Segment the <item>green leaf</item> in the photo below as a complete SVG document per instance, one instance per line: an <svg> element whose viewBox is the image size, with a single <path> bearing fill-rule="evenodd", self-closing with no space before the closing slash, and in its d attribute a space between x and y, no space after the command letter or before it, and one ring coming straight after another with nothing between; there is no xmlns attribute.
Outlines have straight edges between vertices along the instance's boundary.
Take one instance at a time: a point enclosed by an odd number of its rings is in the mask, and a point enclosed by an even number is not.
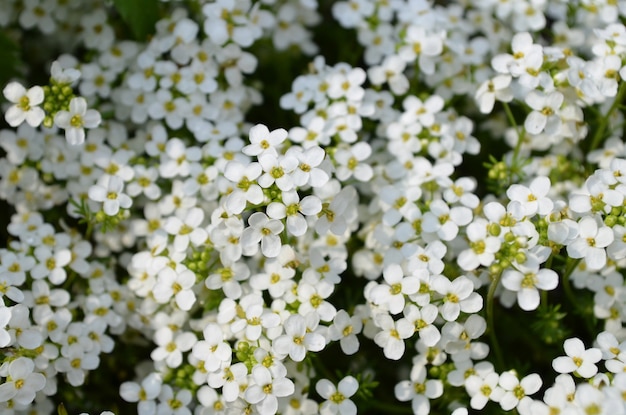
<svg viewBox="0 0 626 415"><path fill-rule="evenodd" d="M148 36L154 33L156 23L159 19L159 0L114 0L115 7L132 32L135 39L139 41L147 40Z"/></svg>
<svg viewBox="0 0 626 415"><path fill-rule="evenodd" d="M0 66L0 89L5 85L13 78L22 75L22 70L23 64L20 57L20 51L19 47L4 31L0 31L0 62L3 62Z"/></svg>

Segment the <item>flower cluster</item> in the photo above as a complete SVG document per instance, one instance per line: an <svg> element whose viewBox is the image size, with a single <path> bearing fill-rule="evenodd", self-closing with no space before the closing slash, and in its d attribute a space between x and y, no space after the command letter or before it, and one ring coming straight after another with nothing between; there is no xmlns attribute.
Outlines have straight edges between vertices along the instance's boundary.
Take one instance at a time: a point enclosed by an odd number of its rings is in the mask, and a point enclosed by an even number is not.
<svg viewBox="0 0 626 415"><path fill-rule="evenodd" d="M154 2L154 8L134 15L138 23L155 14L147 29L126 18L137 2L14 0L0 20L1 33L27 33L20 42L29 47L29 35L54 46L42 56L51 70L48 84L25 87L29 79L8 79L3 90L6 127L0 131L0 196L7 211L0 255L0 410L8 415L72 410L122 414L130 403L140 415L285 414L329 414L382 413L394 405L412 414L516 411L520 414L626 414L626 287L626 148L622 140L626 89L626 2L535 0L460 2L350 0L319 4L314 0ZM81 402L91 386L111 388L110 367L118 369L113 392L121 398L98 407ZM332 64L323 35L327 29L346 36L354 32L357 45L337 46L341 61ZM274 126L281 113L288 122Z"/></svg>

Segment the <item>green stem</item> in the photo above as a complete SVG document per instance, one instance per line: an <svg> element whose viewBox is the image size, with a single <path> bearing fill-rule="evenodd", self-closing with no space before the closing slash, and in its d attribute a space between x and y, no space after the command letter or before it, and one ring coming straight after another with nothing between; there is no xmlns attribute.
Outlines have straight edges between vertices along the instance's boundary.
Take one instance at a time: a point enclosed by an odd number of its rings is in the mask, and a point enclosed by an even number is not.
<svg viewBox="0 0 626 415"><path fill-rule="evenodd" d="M540 306L543 310L547 310L548 298L548 292L544 290L540 290L541 299ZM554 255L550 255L544 266L545 269L552 269L552 266Z"/></svg>
<svg viewBox="0 0 626 415"><path fill-rule="evenodd" d="M568 259L567 267L563 277L563 286L566 296L575 309L581 316L588 333L591 337L595 337L596 333L591 317L593 318L593 312L581 306L579 300L576 296L571 286L570 279L569 277L576 268L581 259L574 260Z"/></svg>
<svg viewBox="0 0 626 415"><path fill-rule="evenodd" d="M518 177L520 177L519 173L522 167L519 164L519 154L521 150L522 144L525 139L525 134L526 132L523 126L519 127L508 103L502 102L503 106L508 119L510 124L514 127L517 133L518 137L516 144L513 150L513 155L511 168L510 172L511 172L509 179L509 185L515 183Z"/></svg>
<svg viewBox="0 0 626 415"><path fill-rule="evenodd" d="M541 290L540 292L541 300L539 308L545 309L547 308L548 298L548 292L544 290Z"/></svg>
<svg viewBox="0 0 626 415"><path fill-rule="evenodd" d="M87 227L85 236L85 240L90 241L92 236L93 230L93 220L88 220L87 223Z"/></svg>
<svg viewBox="0 0 626 415"><path fill-rule="evenodd" d="M562 277L564 291L568 299L574 306L580 310L576 297L572 289L569 277L573 272L576 268L581 259L574 260L568 259L566 266L566 270Z"/></svg>
<svg viewBox="0 0 626 415"><path fill-rule="evenodd" d="M504 361L502 355L495 328L494 313L495 292L500 281L502 273L498 273L493 279L489 287L487 298L487 322L489 329L489 334L491 341L493 350L496 358L496 362L499 369L504 369Z"/></svg>
<svg viewBox="0 0 626 415"><path fill-rule="evenodd" d="M605 116L601 118L597 129L591 140L591 143L588 152L595 150L600 144L604 137L604 133L608 125L610 119L615 110L617 110L622 103L623 99L626 94L626 83L621 82L620 86L614 101Z"/></svg>
<svg viewBox="0 0 626 415"><path fill-rule="evenodd" d="M522 127L521 131L517 123L508 103L502 102L503 106L509 122L515 129L518 134L518 139L516 145L514 149L513 160L514 164L517 164L517 158L518 158L522 143L525 138L525 131Z"/></svg>
<svg viewBox="0 0 626 415"><path fill-rule="evenodd" d="M517 130L518 130L518 126L516 121L510 108L510 107L507 102L502 102L504 109L510 124Z"/></svg>

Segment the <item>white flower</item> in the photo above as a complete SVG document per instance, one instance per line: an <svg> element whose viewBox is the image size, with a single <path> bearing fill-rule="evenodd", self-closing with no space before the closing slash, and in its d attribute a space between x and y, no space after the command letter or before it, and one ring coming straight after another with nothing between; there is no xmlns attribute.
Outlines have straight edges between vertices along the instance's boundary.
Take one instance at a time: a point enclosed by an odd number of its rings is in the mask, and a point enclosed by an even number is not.
<svg viewBox="0 0 626 415"><path fill-rule="evenodd" d="M204 211L199 208L193 208L185 212L183 219L176 216L172 216L167 219L163 226L164 230L171 235L175 235L173 247L175 252L186 252L190 242L195 246L199 246L207 240L208 232L200 226L204 218Z"/></svg>
<svg viewBox="0 0 626 415"><path fill-rule="evenodd" d="M562 373L576 373L585 378L591 378L598 372L598 368L595 364L602 358L602 350L595 348L585 349L583 342L577 338L570 338L564 341L564 349L567 355L558 357L552 361L552 365L555 371Z"/></svg>
<svg viewBox="0 0 626 415"><path fill-rule="evenodd" d="M371 292L371 301L378 305L386 307L392 315L400 313L404 309L405 303L405 295L410 295L416 293L420 287L420 279L416 276L404 276L404 272L399 264L391 264L384 268L383 273L385 284L381 284L375 287Z"/></svg>
<svg viewBox="0 0 626 415"><path fill-rule="evenodd" d="M218 393L215 389L206 385L202 385L198 390L196 394L198 401L204 408L196 411L197 414L226 415L226 409L225 400L222 395ZM137 415L149 415L140 413ZM152 412L153 414L157 412Z"/></svg>
<svg viewBox="0 0 626 415"><path fill-rule="evenodd" d="M366 79L366 72L359 67L349 69L346 73L336 72L329 75L326 80L328 84L327 95L333 99L338 99L344 97L349 101L359 101L363 98L364 90L361 86Z"/></svg>
<svg viewBox="0 0 626 415"><path fill-rule="evenodd" d="M495 56L492 60L492 67L498 72L504 74L509 73L515 77L519 77L525 73L526 66L528 62L535 62L538 58L543 59L543 46L534 43L531 35L527 32L516 33L512 39L511 44L513 55L507 54L502 54Z"/></svg>
<svg viewBox="0 0 626 415"><path fill-rule="evenodd" d="M575 408L579 409L578 413L585 414L591 414L595 413L600 414L622 414L624 409L623 400L620 395L619 401L607 399L607 394L598 388L590 384L581 383L576 389L574 402Z"/></svg>
<svg viewBox="0 0 626 415"><path fill-rule="evenodd" d="M570 257L578 259L583 258L589 270L601 270L606 264L606 253L605 248L613 242L614 236L612 229L607 226L600 226L596 217L584 216L578 223L578 237L571 242L567 247L567 252Z"/></svg>
<svg viewBox="0 0 626 415"><path fill-rule="evenodd" d="M359 349L360 344L356 335L360 333L363 325L361 319L356 315L351 317L345 310L339 310L335 316L333 323L329 328L328 335L331 341L335 341L339 340L342 351L347 355L355 354Z"/></svg>
<svg viewBox="0 0 626 415"><path fill-rule="evenodd" d="M156 373L152 373L143 379L140 385L134 382L125 382L121 384L119 393L122 398L123 399L128 402L138 402L137 407L138 415L148 415L156 412L156 399L161 392L162 380L160 375Z"/></svg>
<svg viewBox="0 0 626 415"><path fill-rule="evenodd" d="M273 341L272 348L276 355L281 356L288 356L293 360L297 362L304 360L307 351L320 351L325 347L326 343L325 337L318 333L308 331L306 318L298 314L293 314L285 321L284 326L285 334L277 338Z"/></svg>
<svg viewBox="0 0 626 415"><path fill-rule="evenodd" d="M438 240L434 240L428 243L425 247L417 246L417 250L410 258L408 264L407 269L412 271L414 274L417 270L426 269L433 275L440 274L444 269L444 263L442 259L445 255L447 251L447 246Z"/></svg>
<svg viewBox="0 0 626 415"><path fill-rule="evenodd" d="M604 171L599 171L585 180L585 188L581 191L574 192L570 195L569 204L569 208L576 213L610 213L612 208L622 206L624 199L624 194L617 189L610 188L609 185L615 183L616 178L615 173L619 175L619 171L611 173Z"/></svg>
<svg viewBox="0 0 626 415"><path fill-rule="evenodd" d="M411 186L401 186L397 185L389 185L382 187L378 193L379 202L384 212L382 220L384 224L390 226L395 226L402 218L409 219L419 209L415 202L422 194L422 189L418 186L413 187Z"/></svg>
<svg viewBox="0 0 626 415"><path fill-rule="evenodd" d="M278 401L277 397L285 397L294 393L295 387L293 383L290 379L283 377L274 378L269 369L258 363L252 370L252 379L254 383L245 391L245 399L250 403L255 404L257 409L261 415L272 415L276 413L278 408Z"/></svg>
<svg viewBox="0 0 626 415"><path fill-rule="evenodd" d="M368 71L368 75L370 80L373 85L379 86L386 82L388 82L390 88L394 95L400 96L406 93L410 86L409 82L404 73L406 62L397 55L389 55L384 60L380 66L372 66Z"/></svg>
<svg viewBox="0 0 626 415"><path fill-rule="evenodd" d="M38 263L31 271L31 276L35 279L47 278L51 282L56 285L63 283L67 277L67 273L64 267L70 263L72 255L68 249L59 249L52 251L47 245L42 245L35 248L34 255L37 259Z"/></svg>
<svg viewBox="0 0 626 415"><path fill-rule="evenodd" d="M56 60L52 62L50 70L51 78L53 80L60 84L66 84L70 85L75 83L79 79L81 75L80 71L72 67L77 65L75 58L66 61L62 61ZM64 55L63 57L67 58L69 55Z"/></svg>
<svg viewBox="0 0 626 415"><path fill-rule="evenodd" d="M99 112L93 109L87 109L87 103L85 99L81 97L75 97L70 102L69 107L69 111L60 110L54 117L54 123L60 128L64 129L67 142L73 145L82 144L85 138L85 133L84 128L95 128L101 123L101 117Z"/></svg>
<svg viewBox="0 0 626 415"><path fill-rule="evenodd" d="M161 153L159 169L160 176L164 178L172 178L178 176L188 178L191 168L192 162L196 162L200 160L202 156L202 152L199 147L194 146L188 147L185 144L180 138L170 138L167 142L164 153Z"/></svg>
<svg viewBox="0 0 626 415"><path fill-rule="evenodd" d="M248 156L259 156L265 153L271 153L278 156L278 150L287 137L288 134L286 130L282 129L274 130L270 132L268 128L262 124L258 124L250 129L249 136L250 144L245 146L241 151Z"/></svg>
<svg viewBox="0 0 626 415"><path fill-rule="evenodd" d="M194 272L182 266L175 270L168 266L166 266L157 273L157 281L152 291L154 298L158 303L163 304L169 302L174 297L177 306L182 310L187 311L191 309L196 300L195 294L193 290L196 280L196 276Z"/></svg>
<svg viewBox="0 0 626 415"><path fill-rule="evenodd" d="M0 347L4 348L10 344L11 344L11 337L9 333L6 329L7 325L11 318L11 307L0 306Z"/></svg>
<svg viewBox="0 0 626 415"><path fill-rule="evenodd" d="M491 371L485 373L473 374L468 377L465 382L466 389L471 398L470 403L471 408L478 410L483 409L489 400L497 402L504 393L504 390L498 385L499 375L491 369Z"/></svg>
<svg viewBox="0 0 626 415"><path fill-rule="evenodd" d="M283 192L293 190L295 186L292 178L292 174L297 168L299 164L298 160L291 155L276 155L269 152L259 155L258 157L258 161L264 172L258 179L258 184L263 188L268 188L274 184Z"/></svg>
<svg viewBox="0 0 626 415"><path fill-rule="evenodd" d="M88 195L90 199L96 202L102 202L104 212L110 216L114 216L118 214L120 208L127 209L132 205L132 201L130 197L123 192L124 186L124 182L122 178L118 176L113 176L106 174L101 176L97 183L89 188Z"/></svg>
<svg viewBox="0 0 626 415"><path fill-rule="evenodd" d="M443 296L443 303L440 307L440 312L443 318L448 321L455 321L461 312L470 313L475 313L481 309L483 304L482 298L478 293L474 292L474 285L468 277L462 275L451 281L445 276L440 275L434 277L432 281L432 287L435 291Z"/></svg>
<svg viewBox="0 0 626 415"><path fill-rule="evenodd" d="M153 101L148 108L148 113L152 119L157 120L165 119L167 126L173 129L178 129L182 127L184 122L184 116L190 112L190 108L189 101L184 97L175 97L170 90L163 89L159 89Z"/></svg>
<svg viewBox="0 0 626 415"><path fill-rule="evenodd" d="M547 94L539 91L533 90L527 96L525 101L533 110L526 118L524 125L526 131L532 134L538 134L542 132L546 134L555 134L558 130L561 124L561 119L557 114L563 102L564 98L563 94L555 91Z"/></svg>
<svg viewBox="0 0 626 415"><path fill-rule="evenodd" d="M58 17L53 19L53 15L56 10L56 4L52 2L41 2L37 0L28 0L23 3L19 17L19 23L22 28L27 29L36 29L47 35L52 35L57 27ZM9 12L9 17L12 15Z"/></svg>
<svg viewBox="0 0 626 415"><path fill-rule="evenodd" d="M485 114L491 113L496 100L503 102L510 102L513 98L513 94L509 86L511 83L512 77L509 75L501 74L482 83L476 91L475 98L479 106L480 111Z"/></svg>
<svg viewBox="0 0 626 415"><path fill-rule="evenodd" d="M27 349L35 349L41 345L43 341L42 328L32 324L29 316L30 312L29 308L23 304L15 304L11 309L11 320L9 320L9 328L8 332L11 337L11 343L14 347L17 346Z"/></svg>
<svg viewBox="0 0 626 415"><path fill-rule="evenodd" d="M225 264L230 264L216 270L205 279L205 286L211 290L216 290L221 289L228 298L237 299L242 296L242 287L240 282L248 279L250 275L250 270L246 263L231 261L225 262Z"/></svg>
<svg viewBox="0 0 626 415"><path fill-rule="evenodd" d="M414 333L414 325L404 318L395 322L389 314L378 314L375 318L375 324L383 330L376 334L374 340L377 345L383 348L384 355L389 359L398 360L404 355L405 349L404 339L410 338Z"/></svg>
<svg viewBox="0 0 626 415"><path fill-rule="evenodd" d="M191 392L187 389L178 389L175 393L170 385L166 384L162 386L161 392L158 398L160 402L157 406L156 414L181 415L191 415L191 412L188 406L191 402L192 398Z"/></svg>
<svg viewBox="0 0 626 415"><path fill-rule="evenodd" d="M44 101L44 90L39 86L34 86L27 90L22 85L17 82L11 82L4 87L3 94L7 100L14 104L5 112L5 119L11 127L17 127L25 121L32 127L38 127L45 117L45 112L38 106Z"/></svg>
<svg viewBox="0 0 626 415"><path fill-rule="evenodd" d="M475 360L480 360L486 358L490 349L486 344L473 341L480 338L486 330L487 326L486 320L478 314L471 314L462 325L456 321L447 322L442 328L442 342L445 346L444 351L454 356L454 359L458 361L470 359Z"/></svg>
<svg viewBox="0 0 626 415"><path fill-rule="evenodd" d="M152 351L150 356L154 361L159 362L164 361L169 368L177 368L182 364L183 360L182 352L186 352L192 349L197 340L194 334L189 332L176 333L169 327L161 327L154 335L154 340L158 347Z"/></svg>
<svg viewBox="0 0 626 415"><path fill-rule="evenodd" d="M405 319L413 324L415 331L419 333L420 340L428 347L432 347L436 345L441 338L441 335L434 323L439 314L438 307L432 304L427 304L420 308L413 304L408 304L403 312Z"/></svg>
<svg viewBox="0 0 626 415"><path fill-rule="evenodd" d="M239 319L232 323L230 328L233 333L238 333L244 331L246 340L257 341L261 336L264 329L279 327L281 322L280 317L276 314L264 308L262 304L254 303L248 305L243 311L243 318Z"/></svg>
<svg viewBox="0 0 626 415"><path fill-rule="evenodd" d="M204 369L209 372L215 372L225 364L230 364L232 356L232 350L229 344L224 341L224 332L218 324L210 323L203 330L203 335L205 340L200 340L194 344L191 353L196 358L204 362Z"/></svg>
<svg viewBox="0 0 626 415"><path fill-rule="evenodd" d="M539 306L540 298L538 288L544 290L551 290L556 288L559 278L556 272L550 269L545 268L540 270L537 261L531 261L529 257L524 264L516 265L519 270L511 269L505 270L502 276L502 283L504 287L517 293L517 299L520 306L523 310L528 311L534 310Z"/></svg>
<svg viewBox="0 0 626 415"><path fill-rule="evenodd" d="M542 384L542 381L540 376L536 374L530 374L520 380L517 377L511 370L500 374L499 385L506 391L502 396L499 402L503 410L509 411L518 406L520 402L525 396L534 394L539 390Z"/></svg>
<svg viewBox="0 0 626 415"><path fill-rule="evenodd" d="M424 127L431 127L435 122L435 114L440 113L446 103L440 95L433 95L428 97L425 102L413 95L409 95L403 102L404 112L399 121L405 124L410 124L415 121L417 121Z"/></svg>
<svg viewBox="0 0 626 415"><path fill-rule="evenodd" d="M161 188L155 183L159 178L159 173L157 169L153 167L147 167L139 164L133 166L135 173L133 176L134 180L127 187L128 196L135 197L143 193L149 200L157 200L161 195Z"/></svg>
<svg viewBox="0 0 626 415"><path fill-rule="evenodd" d="M454 369L449 372L446 380L451 385L457 387L463 386L466 380L469 376L487 372L494 372L493 364L488 361L483 361L476 364L471 360L467 359L457 361L455 358L454 363Z"/></svg>
<svg viewBox="0 0 626 415"><path fill-rule="evenodd" d="M422 228L425 232L436 233L441 240L446 241L451 241L456 237L459 231L459 227L469 224L472 220L472 211L468 208L464 206L456 206L451 208L442 200L434 200L429 207L429 211L424 214L422 224Z"/></svg>
<svg viewBox="0 0 626 415"><path fill-rule="evenodd" d="M237 161L230 161L225 168L224 175L227 179L235 184L235 186L226 198L225 207L229 213L236 214L242 213L248 203L255 205L262 203L264 199L263 191L256 181L262 172L261 164L254 162L245 165Z"/></svg>
<svg viewBox="0 0 626 415"><path fill-rule="evenodd" d="M362 162L367 159L368 159L372 151L371 146L365 142L358 142L350 147L338 147L335 153L335 160L337 163L335 175L338 180L346 181L353 176L356 179L363 182L369 181L373 176L373 168L368 164Z"/></svg>
<svg viewBox="0 0 626 415"><path fill-rule="evenodd" d="M355 415L357 412L357 407L349 398L353 396L357 391L359 386L358 382L353 376L347 376L338 383L337 387L327 379L321 379L316 384L316 390L319 395L326 400L320 405L320 415Z"/></svg>
<svg viewBox="0 0 626 415"><path fill-rule="evenodd" d="M384 252L384 257L383 266L400 263L414 256L417 250L417 244L412 242L415 238L415 230L411 224L407 222L402 222L394 228L380 224L374 229L373 235L379 248L379 253Z"/></svg>
<svg viewBox="0 0 626 415"><path fill-rule="evenodd" d="M426 379L427 373L427 369L425 365L421 364L414 364L410 376L410 380L402 381L395 385L394 392L397 399L404 402L411 400L412 407L414 415L428 415L430 412L430 399L435 399L441 396L444 390L442 381L438 379Z"/></svg>
<svg viewBox="0 0 626 415"><path fill-rule="evenodd" d="M94 351L87 351L83 346L78 343L70 344L65 350L62 350L63 357L59 358L55 363L55 368L60 372L66 373L67 379L72 386L80 386L85 382L86 371L94 370L99 366L100 360L98 354Z"/></svg>
<svg viewBox="0 0 626 415"><path fill-rule="evenodd" d="M405 45L399 49L398 54L404 60L409 63L413 62L418 59L420 69L427 75L432 75L435 70L435 57L441 54L443 50L443 39L446 32L442 30L438 31L429 30L420 24L412 24L408 26L404 40Z"/></svg>
<svg viewBox="0 0 626 415"><path fill-rule="evenodd" d="M544 401L550 408L554 412L558 413L565 412L565 409L570 407L571 403L571 399L574 395L576 390L576 384L575 384L572 376L567 374L559 374L556 378L553 386L547 389L544 395Z"/></svg>
<svg viewBox="0 0 626 415"><path fill-rule="evenodd" d="M283 231L284 227L283 223L278 220L269 218L265 213L259 212L254 212L248 219L248 227L243 230L241 238L241 243L244 249L248 251L252 255L257 252L259 241L261 244L261 250L264 256L268 258L272 258L279 255L281 246L281 242L279 234Z"/></svg>
<svg viewBox="0 0 626 415"><path fill-rule="evenodd" d="M291 174L294 185L299 187L309 185L312 187L322 187L328 182L329 176L327 172L320 167L326 156L325 150L318 146L314 145L304 149L298 146L293 146L289 148L285 154L294 157L298 160L299 164L297 168Z"/></svg>
<svg viewBox="0 0 626 415"><path fill-rule="evenodd" d="M317 290L318 292L330 295L334 289L333 285L337 284L341 282L340 274L346 270L347 266L347 262L340 257L332 255L327 259L322 247L317 247L309 250L309 265L304 271L302 277L302 281L314 286L316 286L321 283L330 289Z"/></svg>
<svg viewBox="0 0 626 415"><path fill-rule="evenodd" d="M367 1L357 0L350 0L346 1L343 1L333 4L332 11L333 15L338 21L343 28L354 28L358 27L370 17L374 14L375 10L374 4Z"/></svg>
<svg viewBox="0 0 626 415"><path fill-rule="evenodd" d="M219 371L209 373L208 380L208 384L213 388L218 388L222 387L222 394L226 402L233 402L240 396L240 388L247 386L247 382L248 368L242 363L236 363L232 365L224 365Z"/></svg>
<svg viewBox="0 0 626 415"><path fill-rule="evenodd" d="M316 195L309 195L300 200L297 192L294 190L282 193L282 203L278 202L273 202L268 205L267 210L267 215L273 219L282 219L286 217L287 231L292 235L297 236L301 236L306 233L308 226L307 221L303 215L310 216L318 214L322 208L321 200Z"/></svg>
<svg viewBox="0 0 626 415"><path fill-rule="evenodd" d="M334 292L334 284L323 281L314 285L302 281L297 288L297 299L301 303L298 309L298 313L305 316L312 313L324 321L330 321L334 318L337 311L333 304L325 300Z"/></svg>
<svg viewBox="0 0 626 415"><path fill-rule="evenodd" d="M266 260L264 267L264 272L254 275L250 279L250 284L253 289L258 290L267 290L272 298L277 299L281 298L286 292L292 288L292 279L295 275L295 271L292 267L284 265L280 257L296 258L292 255L284 255L289 252L293 252L290 246L283 245L281 248L281 253L277 258Z"/></svg>
<svg viewBox="0 0 626 415"><path fill-rule="evenodd" d="M29 405L34 401L36 393L44 388L46 383L46 377L40 373L34 373L35 365L33 360L23 357L19 357L8 364L8 378L0 386L0 402L6 402L10 400L22 405Z"/></svg>
<svg viewBox="0 0 626 415"><path fill-rule="evenodd" d="M474 209L479 205L480 201L477 195L472 192L476 189L477 183L475 179L468 177L461 177L454 182L450 187L444 190L443 196L445 201L449 204L453 204L457 202L469 208ZM468 141L468 136L463 139Z"/></svg>
<svg viewBox="0 0 626 415"><path fill-rule="evenodd" d="M543 176L534 178L528 187L518 184L514 184L509 187L506 192L507 196L510 200L521 204L525 216L531 217L537 214L544 216L548 214L552 211L554 204L552 200L548 196L550 189L550 178Z"/></svg>

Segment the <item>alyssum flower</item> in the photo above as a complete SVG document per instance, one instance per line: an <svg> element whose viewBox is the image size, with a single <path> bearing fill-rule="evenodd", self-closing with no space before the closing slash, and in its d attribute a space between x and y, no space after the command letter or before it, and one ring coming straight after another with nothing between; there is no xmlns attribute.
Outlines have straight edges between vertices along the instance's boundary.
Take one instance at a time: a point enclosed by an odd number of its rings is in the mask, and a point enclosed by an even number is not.
<svg viewBox="0 0 626 415"><path fill-rule="evenodd" d="M118 176L105 175L100 177L97 184L90 187L88 193L89 198L94 201L103 203L103 209L106 214L110 216L115 216L119 212L120 208L127 209L132 205L132 201L129 196L122 192L124 187L124 181Z"/></svg>
<svg viewBox="0 0 626 415"><path fill-rule="evenodd" d="M26 90L22 85L17 82L10 82L3 90L3 95L13 104L5 113L5 119L11 127L17 127L25 121L31 126L35 127L39 126L45 117L45 112L38 106L44 101L44 90L39 86L34 86Z"/></svg>
<svg viewBox="0 0 626 415"><path fill-rule="evenodd" d="M65 130L65 136L68 142L73 145L83 144L85 138L85 133L84 128L95 128L101 123L101 115L97 110L91 109L87 109L87 103L85 99L81 97L75 97L70 102L69 107L69 111L62 110L57 113L54 118L55 125Z"/></svg>

